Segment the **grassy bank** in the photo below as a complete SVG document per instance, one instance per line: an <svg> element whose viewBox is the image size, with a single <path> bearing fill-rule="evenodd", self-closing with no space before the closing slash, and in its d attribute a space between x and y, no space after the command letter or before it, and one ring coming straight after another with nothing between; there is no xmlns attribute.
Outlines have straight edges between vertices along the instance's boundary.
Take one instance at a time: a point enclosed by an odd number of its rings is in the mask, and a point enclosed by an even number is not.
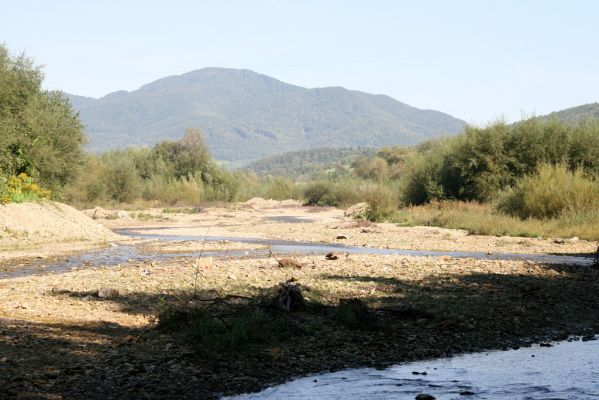
<svg viewBox="0 0 599 400"><path fill-rule="evenodd" d="M497 211L492 205L473 202L445 201L403 208L393 214L391 221L407 226L425 225L456 229L464 229L474 234L532 237L547 237L566 238L577 237L588 240L599 240L599 209L593 210L583 214L567 213L556 218L548 219L529 218L524 219Z"/></svg>

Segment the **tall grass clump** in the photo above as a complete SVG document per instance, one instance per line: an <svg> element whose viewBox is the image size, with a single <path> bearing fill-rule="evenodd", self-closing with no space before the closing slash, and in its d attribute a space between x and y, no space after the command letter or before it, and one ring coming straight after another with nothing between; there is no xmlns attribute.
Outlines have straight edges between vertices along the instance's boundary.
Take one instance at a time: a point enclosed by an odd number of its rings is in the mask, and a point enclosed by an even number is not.
<svg viewBox="0 0 599 400"><path fill-rule="evenodd" d="M387 186L373 183L365 187L363 198L366 203L368 203L368 207L362 216L366 219L373 222L383 222L392 218L398 208L397 191L392 190Z"/></svg>
<svg viewBox="0 0 599 400"><path fill-rule="evenodd" d="M599 209L599 181L596 176L585 174L581 167L572 171L564 164L553 165L547 164L540 164L534 174L528 175L522 178L513 189L507 191L500 199L497 207L504 212L524 218L536 218L545 219L556 218L565 214L573 215L580 214Z"/></svg>

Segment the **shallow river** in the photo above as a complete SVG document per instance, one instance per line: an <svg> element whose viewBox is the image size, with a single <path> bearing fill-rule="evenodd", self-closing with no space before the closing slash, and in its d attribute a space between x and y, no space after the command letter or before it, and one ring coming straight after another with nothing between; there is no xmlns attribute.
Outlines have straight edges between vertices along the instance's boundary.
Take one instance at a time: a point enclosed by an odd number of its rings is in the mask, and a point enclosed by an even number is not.
<svg viewBox="0 0 599 400"><path fill-rule="evenodd" d="M191 236L145 233L143 227L130 230L124 229L115 230L116 233L126 236L143 239L156 239L164 241L196 241L203 240L209 242L225 241L250 244L265 245L268 249L249 250L215 251L172 253L145 252L135 245L119 245L102 249L91 250L77 255L61 257L51 262L44 260L30 261L26 263L0 268L0 279L5 279L30 275L67 272L75 268L81 269L87 267L112 266L132 261L160 261L168 259L186 257L238 257L249 256L258 257L267 256L271 251L277 255L284 255L295 254L301 255L314 254L325 254L329 252L337 252L353 254L361 254L384 255L395 254L409 256L425 256L440 257L445 256L463 258L498 260L524 260L548 264L566 264L587 267L593 265L593 258L589 255L561 255L469 252L432 251L424 250L411 250L384 248L376 248L357 246L347 246L340 244L278 240L259 238L247 238L212 236Z"/></svg>
<svg viewBox="0 0 599 400"><path fill-rule="evenodd" d="M514 350L469 354L452 358L402 364L384 370L366 369L357 369L317 375L301 378L282 385L267 389L259 393L242 395L232 398L237 400L296 399L338 399L347 400L370 399L413 399L419 394L429 394L438 399L577 399L599 399L599 341L576 341L562 342L548 348L536 346Z"/></svg>

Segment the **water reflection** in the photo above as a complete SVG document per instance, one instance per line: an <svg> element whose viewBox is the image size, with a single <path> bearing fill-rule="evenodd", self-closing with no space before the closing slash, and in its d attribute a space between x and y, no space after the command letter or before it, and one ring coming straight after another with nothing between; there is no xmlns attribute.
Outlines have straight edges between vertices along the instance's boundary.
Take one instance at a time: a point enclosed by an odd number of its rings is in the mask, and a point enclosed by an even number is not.
<svg viewBox="0 0 599 400"><path fill-rule="evenodd" d="M417 394L427 393L438 399L462 399L466 398L489 399L599 399L599 341L574 341L559 343L550 348L537 346L516 350L470 354L452 358L402 364L384 370L366 369L357 369L306 377L253 394L242 395L232 398L237 400L296 399L414 399Z"/></svg>

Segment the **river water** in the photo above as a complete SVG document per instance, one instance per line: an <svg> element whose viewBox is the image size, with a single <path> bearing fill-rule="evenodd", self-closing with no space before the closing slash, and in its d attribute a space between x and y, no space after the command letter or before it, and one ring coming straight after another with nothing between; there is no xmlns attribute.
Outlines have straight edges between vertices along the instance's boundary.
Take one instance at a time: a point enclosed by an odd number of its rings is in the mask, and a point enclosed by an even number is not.
<svg viewBox="0 0 599 400"><path fill-rule="evenodd" d="M75 268L82 268L104 266L112 266L128 262L161 261L174 258L189 257L241 257L245 256L260 257L268 256L271 251L277 255L291 255L325 254L329 252L336 252L354 254L388 255L393 254L412 256L451 257L496 260L523 260L548 264L565 264L586 267L593 265L593 256L500 253L436 251L362 247L337 244L266 239L262 238L248 238L213 236L188 236L145 233L143 228L138 228L134 230L120 229L114 231L120 235L143 239L156 239L164 241L204 241L208 242L223 241L251 244L266 245L268 249L201 252L173 253L146 252L133 245L120 245L88 251L80 254L66 257L59 257L56 261L50 262L43 260L31 261L25 264L0 268L0 279L4 279L32 275L67 272Z"/></svg>
<svg viewBox="0 0 599 400"><path fill-rule="evenodd" d="M560 342L551 347L534 346L515 350L468 354L451 358L401 364L383 370L369 369L354 369L305 377L253 394L247 394L231 398L237 400L266 400L331 399L347 400L370 399L413 399L419 394L429 394L438 399L505 399L516 400L599 399L599 341L585 341L575 340L570 342Z"/></svg>

